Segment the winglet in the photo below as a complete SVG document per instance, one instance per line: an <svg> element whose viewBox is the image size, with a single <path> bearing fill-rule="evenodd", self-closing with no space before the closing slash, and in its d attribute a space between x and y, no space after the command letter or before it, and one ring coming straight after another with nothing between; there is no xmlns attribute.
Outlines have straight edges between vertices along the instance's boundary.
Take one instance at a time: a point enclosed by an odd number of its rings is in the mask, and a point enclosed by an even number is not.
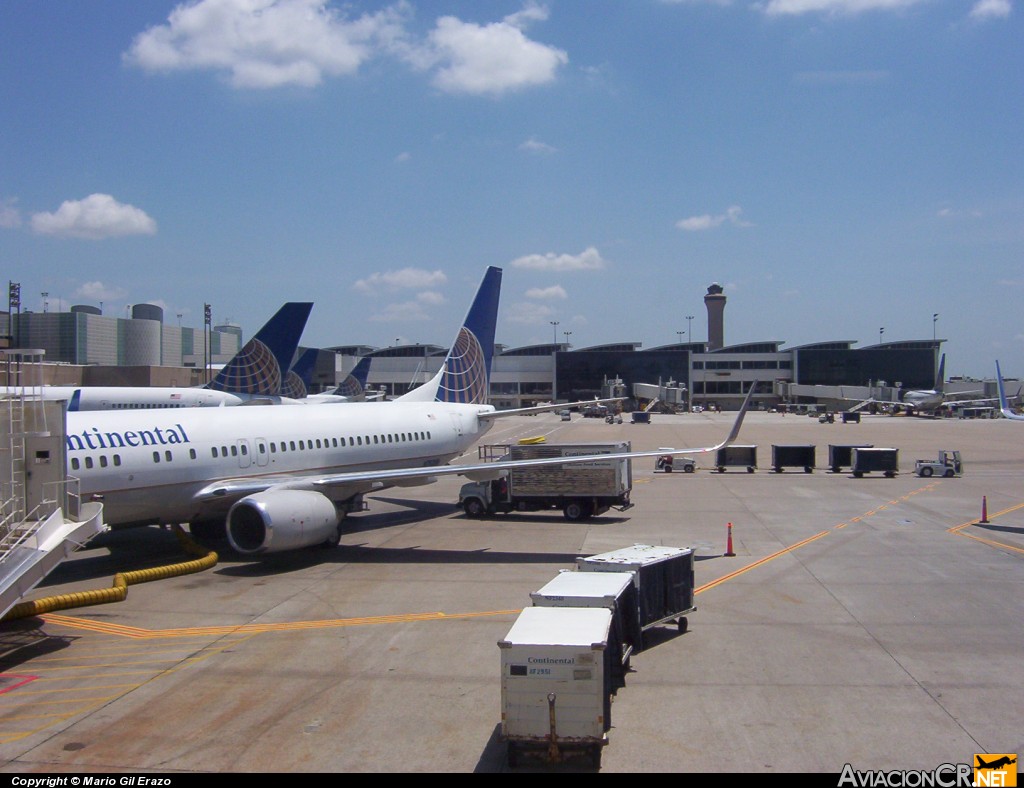
<svg viewBox="0 0 1024 788"><path fill-rule="evenodd" d="M725 440L715 448L722 448L734 442L738 437L742 423L752 401L753 396L759 382L755 380L751 382L749 390L742 404L735 421L729 434Z"/></svg>
<svg viewBox="0 0 1024 788"><path fill-rule="evenodd" d="M290 302L283 305L278 311L214 378L209 385L212 390L274 396L280 395L285 373L291 363L313 304L306 302Z"/></svg>
<svg viewBox="0 0 1024 788"><path fill-rule="evenodd" d="M488 268L464 322L450 349L440 372L431 381L396 399L400 401L432 401L469 404L487 404L489 397L489 377L494 345L502 269L493 266Z"/></svg>

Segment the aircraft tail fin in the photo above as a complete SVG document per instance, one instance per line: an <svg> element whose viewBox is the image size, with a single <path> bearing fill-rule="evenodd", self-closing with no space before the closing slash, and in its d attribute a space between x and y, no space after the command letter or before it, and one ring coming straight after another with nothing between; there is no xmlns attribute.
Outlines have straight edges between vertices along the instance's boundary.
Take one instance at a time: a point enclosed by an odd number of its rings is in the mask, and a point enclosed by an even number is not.
<svg viewBox="0 0 1024 788"><path fill-rule="evenodd" d="M939 366L934 386L935 392L944 393L944 387L945 375L944 371L945 363L945 353L941 357Z"/></svg>
<svg viewBox="0 0 1024 788"><path fill-rule="evenodd" d="M358 399L364 397L371 360L371 356L363 356L341 383L336 387L332 393L339 396L344 396L350 399Z"/></svg>
<svg viewBox="0 0 1024 788"><path fill-rule="evenodd" d="M275 396L281 394L285 373L291 363L313 304L306 302L290 302L283 305L273 317L253 336L224 368L219 371L208 387L217 391Z"/></svg>
<svg viewBox="0 0 1024 788"><path fill-rule="evenodd" d="M487 404L489 397L490 369L493 355L502 270L493 266L488 268L464 322L458 333L438 374L430 381L397 399L403 401L432 401L469 404Z"/></svg>
<svg viewBox="0 0 1024 788"><path fill-rule="evenodd" d="M319 350L313 348L307 348L301 352L285 376L281 389L281 396L296 399L302 399L308 396L312 381L313 374Z"/></svg>

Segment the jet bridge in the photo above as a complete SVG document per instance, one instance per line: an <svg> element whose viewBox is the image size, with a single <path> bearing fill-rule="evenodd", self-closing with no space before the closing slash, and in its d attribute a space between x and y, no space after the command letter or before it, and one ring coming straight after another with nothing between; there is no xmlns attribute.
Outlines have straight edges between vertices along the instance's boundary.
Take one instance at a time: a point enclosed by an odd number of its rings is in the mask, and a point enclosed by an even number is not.
<svg viewBox="0 0 1024 788"><path fill-rule="evenodd" d="M102 504L97 502L81 503L78 494L78 480L66 475L66 401L44 402L41 396L41 380L24 380L34 375L41 377L42 350L0 350L0 362L4 365L11 393L0 398L0 616L4 615L63 560L97 534L105 530Z"/></svg>

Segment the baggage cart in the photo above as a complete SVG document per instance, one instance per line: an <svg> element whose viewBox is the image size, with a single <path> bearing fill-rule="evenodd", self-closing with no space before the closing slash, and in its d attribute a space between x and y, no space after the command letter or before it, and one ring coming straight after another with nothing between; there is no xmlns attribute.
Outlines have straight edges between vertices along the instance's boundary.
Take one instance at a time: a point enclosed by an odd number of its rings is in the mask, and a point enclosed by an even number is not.
<svg viewBox="0 0 1024 788"><path fill-rule="evenodd" d="M616 672L613 683L616 689L625 685L625 674L629 667L630 657L634 650L640 650L642 638L636 589L632 572L585 572L564 570L537 591L530 594L533 606L603 608L613 611L613 620L608 647L621 651L621 665Z"/></svg>
<svg viewBox="0 0 1024 788"><path fill-rule="evenodd" d="M832 473L838 473L843 467L852 466L853 450L857 448L872 448L872 444L830 444L828 464Z"/></svg>
<svg viewBox="0 0 1024 788"><path fill-rule="evenodd" d="M506 742L508 763L514 768L523 754L536 754L556 763L569 755L584 755L597 768L611 725L611 707L613 664L622 662L608 647L613 612L606 608L542 607L524 608L504 639L498 641L501 657L501 733Z"/></svg>
<svg viewBox="0 0 1024 788"><path fill-rule="evenodd" d="M727 467L745 467L749 473L753 473L757 467L756 453L757 445L734 445L719 448L716 454L716 465L719 473L724 472Z"/></svg>
<svg viewBox="0 0 1024 788"><path fill-rule="evenodd" d="M853 450L853 466L852 470L854 477L861 478L864 474L876 471L881 472L888 478L894 478L898 472L898 449L894 448L864 447L858 447Z"/></svg>
<svg viewBox="0 0 1024 788"><path fill-rule="evenodd" d="M637 611L641 634L638 650L646 646L645 631L672 621L681 633L688 630L687 614L695 610L694 601L694 554L693 549L639 544L631 547L587 557L576 557L577 569L582 572L633 572L637 594Z"/></svg>
<svg viewBox="0 0 1024 788"><path fill-rule="evenodd" d="M795 467L802 468L805 473L810 473L814 470L816 449L815 445L788 445L772 444L772 467L776 473L781 473L784 467Z"/></svg>

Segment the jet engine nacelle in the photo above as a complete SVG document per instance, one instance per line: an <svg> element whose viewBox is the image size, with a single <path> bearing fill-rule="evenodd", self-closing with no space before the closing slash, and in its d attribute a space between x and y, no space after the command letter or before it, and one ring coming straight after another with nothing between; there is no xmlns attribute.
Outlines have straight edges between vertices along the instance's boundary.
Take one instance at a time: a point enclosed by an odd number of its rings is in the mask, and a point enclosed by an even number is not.
<svg viewBox="0 0 1024 788"><path fill-rule="evenodd" d="M234 549L245 554L263 554L286 551L336 541L338 537L340 520L337 509L331 500L318 492L297 490L276 490L252 494L237 501L229 511L226 523L228 540Z"/></svg>

